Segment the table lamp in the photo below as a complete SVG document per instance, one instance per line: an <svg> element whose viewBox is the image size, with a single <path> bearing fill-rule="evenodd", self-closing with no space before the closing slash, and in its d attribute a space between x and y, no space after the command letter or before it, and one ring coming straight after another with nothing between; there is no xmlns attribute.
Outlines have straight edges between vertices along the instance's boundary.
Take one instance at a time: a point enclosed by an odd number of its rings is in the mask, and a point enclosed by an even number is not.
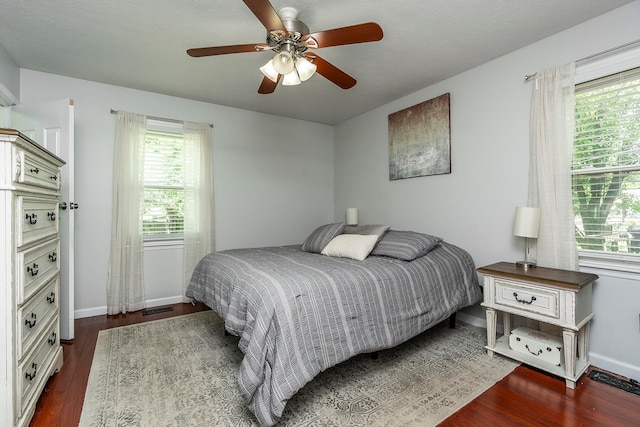
<svg viewBox="0 0 640 427"><path fill-rule="evenodd" d="M525 260L516 262L516 266L526 269L536 267L536 263L529 259L529 239L538 237L540 218L540 209L531 207L516 207L513 231L513 235L525 238Z"/></svg>

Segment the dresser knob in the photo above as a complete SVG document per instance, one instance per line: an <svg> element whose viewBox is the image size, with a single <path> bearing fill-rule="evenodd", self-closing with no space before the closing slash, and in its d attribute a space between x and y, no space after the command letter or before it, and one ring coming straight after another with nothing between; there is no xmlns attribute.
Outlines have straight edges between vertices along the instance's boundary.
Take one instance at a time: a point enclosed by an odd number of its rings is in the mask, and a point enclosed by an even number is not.
<svg viewBox="0 0 640 427"><path fill-rule="evenodd" d="M48 339L47 341L50 345L54 345L57 341L57 335L55 331L54 331Z"/></svg>
<svg viewBox="0 0 640 427"><path fill-rule="evenodd" d="M37 275L38 273L38 268L39 268L38 264L34 263L32 267L28 266L26 267L26 271L31 274L32 277Z"/></svg>
<svg viewBox="0 0 640 427"><path fill-rule="evenodd" d="M26 324L29 328L33 328L36 324L37 321L36 318L37 317L35 313L31 313L30 320L29 318L25 319L25 326Z"/></svg>
<svg viewBox="0 0 640 427"><path fill-rule="evenodd" d="M27 372L25 373L25 377L30 381L31 381L36 377L37 373L37 369L38 365L34 362L32 363L32 367L33 371L31 373Z"/></svg>

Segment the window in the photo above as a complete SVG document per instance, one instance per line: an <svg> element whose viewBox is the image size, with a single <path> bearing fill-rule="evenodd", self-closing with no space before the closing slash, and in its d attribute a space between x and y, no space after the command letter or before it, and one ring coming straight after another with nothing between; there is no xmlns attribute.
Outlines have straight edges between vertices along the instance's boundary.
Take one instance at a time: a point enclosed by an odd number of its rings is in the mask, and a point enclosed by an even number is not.
<svg viewBox="0 0 640 427"><path fill-rule="evenodd" d="M144 240L181 239L184 235L184 141L182 125L148 120L145 138L144 163L143 223Z"/></svg>
<svg viewBox="0 0 640 427"><path fill-rule="evenodd" d="M636 68L576 85L575 128L572 170L572 182L576 237L582 265L633 271L640 271L640 68Z"/></svg>

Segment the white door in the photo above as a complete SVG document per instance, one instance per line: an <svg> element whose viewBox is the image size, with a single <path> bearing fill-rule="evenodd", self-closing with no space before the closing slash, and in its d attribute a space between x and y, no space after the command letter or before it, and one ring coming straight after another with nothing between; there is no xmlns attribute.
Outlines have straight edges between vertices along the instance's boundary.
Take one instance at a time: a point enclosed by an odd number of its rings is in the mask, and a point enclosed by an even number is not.
<svg viewBox="0 0 640 427"><path fill-rule="evenodd" d="M59 215L60 221L61 273L61 310L60 329L61 339L70 340L74 338L74 214L78 206L74 197L74 110L73 99L63 99L29 105L21 104L11 107L10 127L20 131L64 160L66 164L61 169L61 210Z"/></svg>

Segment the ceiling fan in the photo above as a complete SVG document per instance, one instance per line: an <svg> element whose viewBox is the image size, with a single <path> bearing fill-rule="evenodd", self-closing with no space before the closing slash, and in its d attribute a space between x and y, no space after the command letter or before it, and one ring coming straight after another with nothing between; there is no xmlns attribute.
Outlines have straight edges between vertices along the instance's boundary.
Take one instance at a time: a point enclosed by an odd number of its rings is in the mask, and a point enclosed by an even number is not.
<svg viewBox="0 0 640 427"><path fill-rule="evenodd" d="M313 33L309 33L307 25L297 19L298 11L290 7L282 8L278 14L268 0L242 0L268 31L266 43L221 46L188 49L187 54L193 57L199 57L250 52L274 51L276 55L260 69L265 76L258 90L262 95L274 92L281 78L284 85L295 85L308 79L316 72L343 89L349 89L357 83L355 79L309 50L327 47L378 41L383 37L382 29L378 24L370 22Z"/></svg>

